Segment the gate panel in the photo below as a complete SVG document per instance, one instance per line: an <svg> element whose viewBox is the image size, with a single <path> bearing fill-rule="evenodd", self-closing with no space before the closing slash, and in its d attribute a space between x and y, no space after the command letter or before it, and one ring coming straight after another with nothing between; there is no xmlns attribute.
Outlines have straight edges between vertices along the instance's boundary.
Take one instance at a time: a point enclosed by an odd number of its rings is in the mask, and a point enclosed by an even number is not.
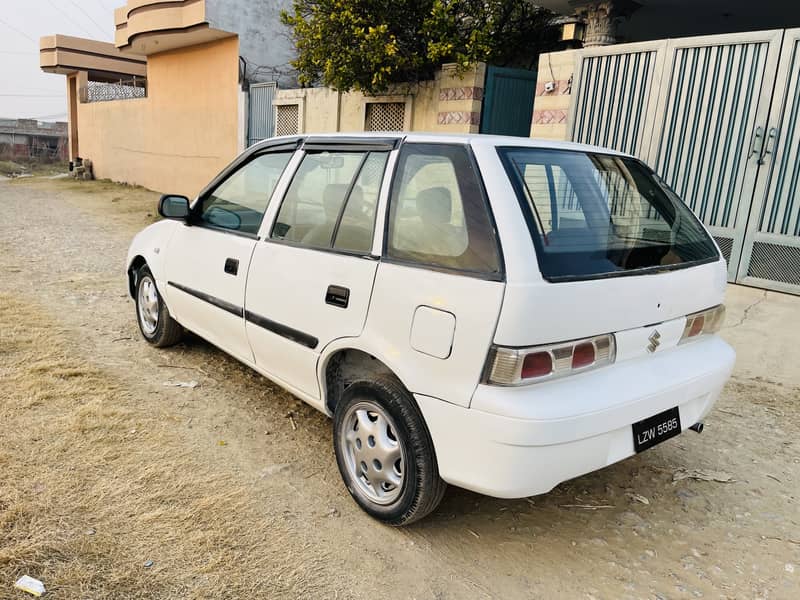
<svg viewBox="0 0 800 600"><path fill-rule="evenodd" d="M276 86L274 82L251 84L249 95L248 146L274 136L275 114L273 103L275 96Z"/></svg>
<svg viewBox="0 0 800 600"><path fill-rule="evenodd" d="M608 147L642 157L647 151L653 126L657 92L660 85L661 65L666 47L664 42L622 45L615 51L611 48L586 50L582 53L575 79L577 87L574 97L571 123L572 139L577 142Z"/></svg>
<svg viewBox="0 0 800 600"><path fill-rule="evenodd" d="M750 214L738 278L741 282L794 293L800 293L800 195L797 188L800 183L800 83L800 30L794 29L785 32L770 118L765 122L763 143L757 159L763 165Z"/></svg>
<svg viewBox="0 0 800 600"><path fill-rule="evenodd" d="M735 278L744 236L744 228L758 170L758 157L750 152L757 124L764 121L768 114L775 70L780 49L780 32L771 31L684 39L670 42L669 66L666 70L658 112L664 117L658 134L653 137L651 152L653 167L709 228L717 240L729 264L729 280Z"/></svg>
<svg viewBox="0 0 800 600"><path fill-rule="evenodd" d="M530 133L536 87L537 72L533 71L489 66L486 73L485 94L482 109L480 128L480 133L529 137Z"/></svg>

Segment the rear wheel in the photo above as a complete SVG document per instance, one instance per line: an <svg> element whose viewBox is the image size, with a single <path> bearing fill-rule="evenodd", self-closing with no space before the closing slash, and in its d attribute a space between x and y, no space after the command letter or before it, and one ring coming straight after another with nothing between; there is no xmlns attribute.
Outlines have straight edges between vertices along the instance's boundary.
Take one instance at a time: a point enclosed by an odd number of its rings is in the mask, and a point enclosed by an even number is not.
<svg viewBox="0 0 800 600"><path fill-rule="evenodd" d="M413 398L396 380L389 378L355 381L345 391L335 410L334 421L334 444L339 470L352 497L368 514L387 524L396 526L409 524L426 516L438 506L446 489L446 483L440 479L433 445L423 418Z"/></svg>
<svg viewBox="0 0 800 600"><path fill-rule="evenodd" d="M157 347L166 347L179 342L183 334L183 328L171 316L168 309L156 287L155 280L148 267L144 266L137 271L135 299L136 303L137 321L141 332L146 341Z"/></svg>

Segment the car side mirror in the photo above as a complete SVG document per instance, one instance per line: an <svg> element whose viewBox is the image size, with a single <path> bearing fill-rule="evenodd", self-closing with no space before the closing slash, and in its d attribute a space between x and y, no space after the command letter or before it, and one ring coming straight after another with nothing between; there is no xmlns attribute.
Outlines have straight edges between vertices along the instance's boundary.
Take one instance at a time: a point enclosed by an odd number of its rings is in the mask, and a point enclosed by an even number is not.
<svg viewBox="0 0 800 600"><path fill-rule="evenodd" d="M172 219L183 220L187 219L190 213L189 203L189 199L185 196L169 194L161 195L158 206L158 212L163 218Z"/></svg>

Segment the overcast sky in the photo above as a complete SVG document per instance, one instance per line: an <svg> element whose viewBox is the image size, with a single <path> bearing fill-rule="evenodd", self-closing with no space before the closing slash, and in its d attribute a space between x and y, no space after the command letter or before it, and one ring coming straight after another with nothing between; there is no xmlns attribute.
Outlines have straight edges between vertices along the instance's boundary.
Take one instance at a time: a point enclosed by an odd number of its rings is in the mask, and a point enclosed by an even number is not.
<svg viewBox="0 0 800 600"><path fill-rule="evenodd" d="M114 28L113 9L124 4L126 0L0 0L0 118L37 118L41 120L66 120L66 89L65 76L41 72L39 66L39 38L44 35L63 34L112 42Z"/></svg>

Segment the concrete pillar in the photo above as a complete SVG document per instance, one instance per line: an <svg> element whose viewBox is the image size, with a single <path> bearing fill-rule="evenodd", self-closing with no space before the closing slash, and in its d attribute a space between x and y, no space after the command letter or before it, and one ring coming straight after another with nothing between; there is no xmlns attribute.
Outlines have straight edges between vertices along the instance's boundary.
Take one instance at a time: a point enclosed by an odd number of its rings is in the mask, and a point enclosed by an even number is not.
<svg viewBox="0 0 800 600"><path fill-rule="evenodd" d="M66 77L67 87L68 119L68 135L69 159L73 160L79 155L78 134L78 79L77 74L71 74Z"/></svg>
<svg viewBox="0 0 800 600"><path fill-rule="evenodd" d="M576 15L585 22L584 47L605 46L617 43L617 26L620 21L630 17L633 12L642 6L633 0L573 0L569 3L575 7Z"/></svg>
<svg viewBox="0 0 800 600"><path fill-rule="evenodd" d="M442 66L438 79L437 130L442 132L457 133L478 133L480 128L480 121L486 72L486 63L476 63L465 72L457 74L456 64L446 64Z"/></svg>

